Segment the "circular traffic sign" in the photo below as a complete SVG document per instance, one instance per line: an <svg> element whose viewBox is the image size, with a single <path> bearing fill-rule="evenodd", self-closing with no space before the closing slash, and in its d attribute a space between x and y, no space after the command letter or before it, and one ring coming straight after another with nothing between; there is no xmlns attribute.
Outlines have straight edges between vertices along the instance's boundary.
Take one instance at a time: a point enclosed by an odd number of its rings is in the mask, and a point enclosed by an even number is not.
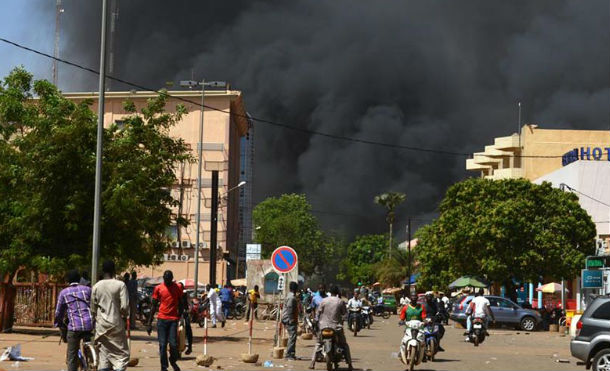
<svg viewBox="0 0 610 371"><path fill-rule="evenodd" d="M298 260L297 254L295 250L288 246L281 246L274 250L271 256L271 261L274 269L279 273L289 273L296 267Z"/></svg>

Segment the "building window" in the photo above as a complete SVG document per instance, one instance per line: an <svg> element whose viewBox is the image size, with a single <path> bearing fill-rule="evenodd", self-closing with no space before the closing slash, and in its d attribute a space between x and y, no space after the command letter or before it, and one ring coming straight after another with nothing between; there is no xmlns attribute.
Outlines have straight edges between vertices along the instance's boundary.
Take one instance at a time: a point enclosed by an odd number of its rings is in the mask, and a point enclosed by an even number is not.
<svg viewBox="0 0 610 371"><path fill-rule="evenodd" d="M178 231L176 223L166 228L166 235L173 241L177 241L178 235Z"/></svg>
<svg viewBox="0 0 610 371"><path fill-rule="evenodd" d="M115 124L116 124L119 130L123 130L125 127L125 121L123 120L115 120Z"/></svg>
<svg viewBox="0 0 610 371"><path fill-rule="evenodd" d="M276 272L270 272L265 275L264 280L264 293L267 294L273 294L277 292L277 288L279 276Z"/></svg>

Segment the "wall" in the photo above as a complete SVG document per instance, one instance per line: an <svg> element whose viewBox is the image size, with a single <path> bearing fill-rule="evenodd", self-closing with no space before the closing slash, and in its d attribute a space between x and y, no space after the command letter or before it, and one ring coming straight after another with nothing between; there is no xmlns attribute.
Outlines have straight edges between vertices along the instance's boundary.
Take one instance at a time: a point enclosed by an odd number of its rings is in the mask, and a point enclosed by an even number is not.
<svg viewBox="0 0 610 371"><path fill-rule="evenodd" d="M258 285L260 290L262 302L273 302L273 294L266 294L264 291L264 276L271 272L275 272L273 268L270 260L247 260L247 268L246 277L248 289L252 289L255 285ZM285 293L287 291L288 286L291 281L298 282L298 267L286 275L286 279L285 283L286 287Z"/></svg>

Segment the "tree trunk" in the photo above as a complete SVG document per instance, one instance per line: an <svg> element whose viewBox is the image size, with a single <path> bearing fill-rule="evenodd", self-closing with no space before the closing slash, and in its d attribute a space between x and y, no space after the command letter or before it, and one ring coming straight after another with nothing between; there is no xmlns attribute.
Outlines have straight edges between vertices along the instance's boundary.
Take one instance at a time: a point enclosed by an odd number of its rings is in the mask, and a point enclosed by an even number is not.
<svg viewBox="0 0 610 371"><path fill-rule="evenodd" d="M393 223L389 223L389 244L388 257L391 258L392 244L392 239Z"/></svg>
<svg viewBox="0 0 610 371"><path fill-rule="evenodd" d="M16 289L12 282L14 277L14 273L9 275L8 283L0 283L0 328L3 332L7 332L11 330L13 326L14 320L14 310L16 294Z"/></svg>

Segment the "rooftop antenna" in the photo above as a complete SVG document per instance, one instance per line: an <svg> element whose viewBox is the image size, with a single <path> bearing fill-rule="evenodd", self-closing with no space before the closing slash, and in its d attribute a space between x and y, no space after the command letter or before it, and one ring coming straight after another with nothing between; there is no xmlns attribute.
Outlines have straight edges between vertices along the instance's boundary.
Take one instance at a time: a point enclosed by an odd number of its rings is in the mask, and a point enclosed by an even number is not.
<svg viewBox="0 0 610 371"><path fill-rule="evenodd" d="M521 150L521 127L522 129L521 120L521 103L519 100L518 105L518 126L519 144L519 150Z"/></svg>

